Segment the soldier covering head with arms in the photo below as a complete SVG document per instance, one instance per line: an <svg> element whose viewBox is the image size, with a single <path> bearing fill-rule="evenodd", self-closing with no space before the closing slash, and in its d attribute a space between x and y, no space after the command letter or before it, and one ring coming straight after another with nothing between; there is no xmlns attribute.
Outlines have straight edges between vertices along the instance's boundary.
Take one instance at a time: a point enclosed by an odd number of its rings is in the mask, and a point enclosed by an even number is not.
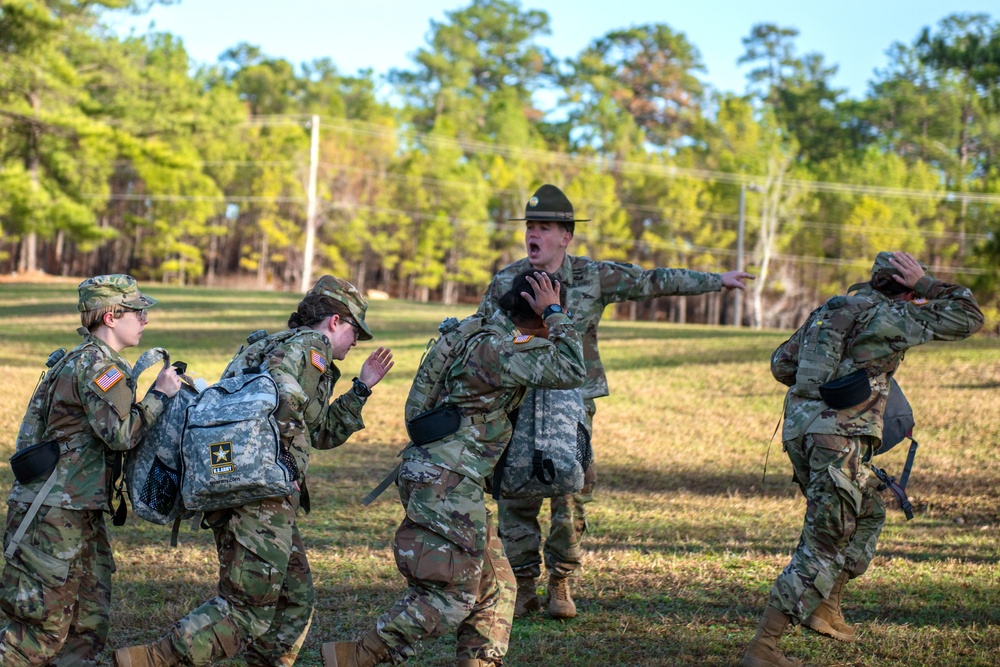
<svg viewBox="0 0 1000 667"><path fill-rule="evenodd" d="M791 461L795 478L807 500L807 515L799 542L790 562L776 580L756 634L743 656L744 667L797 667L802 661L781 654L776 641L790 623L800 623L823 635L847 642L855 641L855 630L843 617L840 604L845 585L868 570L885 520L885 507L870 469L870 460L881 444L884 413L892 378L907 349L934 340L956 342L980 330L984 318L970 289L926 276L923 265L906 252L878 253L869 282L851 287L852 295L834 297L811 314L798 330L772 354L771 371L776 379L788 386L782 435L783 447ZM842 382L853 375L859 381Z"/></svg>
<svg viewBox="0 0 1000 667"><path fill-rule="evenodd" d="M379 347L368 356L351 388L330 402L340 372L332 361L343 360L358 341L373 338L365 319L368 304L354 286L343 280L327 274L306 294L288 320L288 330L258 339L236 355L222 374L226 378L254 368L269 372L278 386L277 420L281 435L282 461L295 477L297 491L290 496L278 496L207 514L204 520L213 527L220 561L218 595L179 620L158 644L119 649L114 656L117 667L173 665L202 665L233 656L244 648L246 664L256 666L293 665L302 646L312 618L315 594L305 548L297 526L297 510L309 511L307 476L310 448L327 449L342 445L353 433L364 428L362 411L374 387L393 366L391 349Z"/></svg>
<svg viewBox="0 0 1000 667"><path fill-rule="evenodd" d="M174 369L166 366L159 373L151 391L137 403L131 368L119 352L138 344L148 322L146 310L158 302L142 293L131 275L100 275L83 281L78 287L83 343L67 353L50 356L50 368L34 392L20 427L11 466L16 480L9 496L0 605L9 622L0 632L0 664L13 666L51 664L95 665L108 637L110 620L111 576L114 565L104 514L110 511L115 459L139 443L164 410L164 399L177 393L181 382Z"/></svg>
<svg viewBox="0 0 1000 667"><path fill-rule="evenodd" d="M514 277L529 269L545 270L559 280L567 297L567 313L582 339L587 367L587 379L581 389L587 413L588 431L592 431L595 400L610 393L597 344L597 328L607 305L620 302L646 300L661 296L702 294L728 288L742 289L750 274L736 271L719 274L669 268L644 269L634 264L600 261L570 255L566 252L575 232L575 223L589 220L576 217L572 203L558 187L547 183L541 186L526 203L524 217L512 219L525 222L525 247L527 256L503 268L496 274L480 304L479 314L489 316L498 308L500 296L509 290ZM582 560L581 538L587 527L585 504L591 501L596 481L596 465L588 467L585 487L576 494L551 499L551 526L544 548L545 564L549 574L549 612L554 618L569 618L577 614L569 589L569 579L577 574ZM537 519L543 499L499 500L499 519L500 533L518 581L516 617L542 608L535 583L541 573L541 534Z"/></svg>
<svg viewBox="0 0 1000 667"><path fill-rule="evenodd" d="M322 645L323 667L364 667L391 662L395 665L414 655L418 642L456 631L456 650L459 667L498 667L507 651L516 592L514 578L485 502L486 487L512 433L508 415L521 404L528 387L567 388L578 386L586 377L580 336L558 306L561 287L545 274L533 271L514 280L516 286L500 297L501 309L486 317L478 313L460 322L451 318L441 325L442 335L422 361L406 402L406 420L411 442L403 452L396 485L406 513L395 533L393 545L398 568L410 589L355 642L333 642Z"/></svg>

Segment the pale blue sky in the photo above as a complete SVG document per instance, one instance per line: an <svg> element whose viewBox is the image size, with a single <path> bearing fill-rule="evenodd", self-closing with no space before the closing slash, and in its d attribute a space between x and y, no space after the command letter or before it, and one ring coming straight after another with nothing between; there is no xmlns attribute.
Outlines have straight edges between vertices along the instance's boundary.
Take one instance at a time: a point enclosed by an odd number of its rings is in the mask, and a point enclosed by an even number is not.
<svg viewBox="0 0 1000 667"><path fill-rule="evenodd" d="M886 66L885 50L895 41L912 42L924 26L933 25L952 12L984 12L1000 20L1000 0L840 0L832 3L803 0L722 1L718 0L522 0L521 7L543 9L550 15L552 35L539 40L559 58L575 57L590 41L612 30L645 23L662 22L681 32L698 48L707 69L701 78L722 91L744 92L748 67L735 64L743 49L741 41L755 23L770 22L800 30L797 42L799 54L818 50L828 63L840 65L834 83L853 97L863 96L874 69ZM430 19L444 20L444 12L469 6L466 0L184 0L172 6L157 6L148 14L115 21L119 30L145 32L152 20L156 29L181 36L190 55L200 63L212 63L226 49L242 41L261 46L267 55L285 58L295 64L329 56L340 71L348 75L367 67L382 75L392 68L410 68L410 55L426 43Z"/></svg>

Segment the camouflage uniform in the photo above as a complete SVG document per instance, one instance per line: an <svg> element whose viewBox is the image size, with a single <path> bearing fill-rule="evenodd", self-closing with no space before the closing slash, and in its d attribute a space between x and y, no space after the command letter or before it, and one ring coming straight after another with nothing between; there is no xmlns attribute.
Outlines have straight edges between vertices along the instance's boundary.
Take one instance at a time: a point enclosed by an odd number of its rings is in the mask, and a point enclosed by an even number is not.
<svg viewBox="0 0 1000 667"><path fill-rule="evenodd" d="M389 645L389 659L398 664L414 654L414 644L457 628L457 659L475 659L498 664L506 653L516 592L513 575L485 504L484 490L512 432L507 414L521 404L527 387L568 388L580 385L585 369L579 334L563 313L550 314L546 321L550 332L549 339L521 335L501 312L489 318L473 315L483 323L470 335L463 362L452 365L437 404L459 405L463 415L462 426L454 434L422 446L411 445L404 450L398 479L399 495L407 513L395 534L394 549L398 568L409 583L409 591L377 620L377 634ZM422 400L424 388L413 385L408 402Z"/></svg>
<svg viewBox="0 0 1000 667"><path fill-rule="evenodd" d="M649 270L630 264L600 261L566 255L561 268L555 275L566 292L568 309L574 326L581 336L587 375L582 391L587 413L587 429L593 434L592 423L596 408L594 399L610 394L606 374L598 351L597 328L607 305L631 300L638 301L673 295L692 295L722 290L721 274L697 272L683 269L660 268ZM581 538L586 529L585 504L592 500L596 477L595 464L587 471L586 486L577 494L550 499L551 513L550 531L544 547L546 567L553 576L570 577L580 568L582 555ZM542 538L538 518L543 499L518 499L499 501L500 534L516 576L538 578L541 570L540 546ZM507 266L496 274L480 304L479 314L487 314L496 309L499 298L510 288L515 277L532 267L529 260L524 258Z"/></svg>
<svg viewBox="0 0 1000 667"><path fill-rule="evenodd" d="M877 540L885 520L885 504L868 479L870 466L865 465L879 445L890 377L895 372L908 348L934 340L961 340L978 331L984 318L968 288L942 282L926 275L914 285L914 300L894 300L866 285L852 298L870 300L870 306L861 309L846 336L846 351L834 375L839 378L859 369L866 370L872 390L870 400L842 411L830 407L804 386L801 375L806 361L820 368L823 361L802 343L824 322L815 313L772 355L771 370L776 379L791 387L787 394L782 443L792 463L794 475L808 502L801 538L791 560L772 587L768 605L803 623L829 595L842 571L853 579L866 571L874 555ZM873 270L888 266L889 253L880 253ZM813 342L810 347L822 347L822 342Z"/></svg>
<svg viewBox="0 0 1000 667"><path fill-rule="evenodd" d="M245 645L247 665L293 665L311 624L315 595L311 573L295 517L304 493L296 493L286 498L272 498L209 514L205 520L213 526L220 565L219 594L176 623L169 636L174 650L186 664L203 665L214 659L233 656ZM223 375L232 376L249 367L261 365L276 381L279 392L278 422L284 449L290 455L300 488L304 490L310 448L327 449L342 445L351 434L364 428L361 412L367 399L352 390L329 402L340 373L330 361L331 346L326 336L306 327L275 334L248 347L230 363Z"/></svg>
<svg viewBox="0 0 1000 667"><path fill-rule="evenodd" d="M0 575L0 608L8 616L9 624L0 631L0 662L4 665L94 665L107 640L110 618L111 580L115 566L103 514L109 510L112 494L112 471L115 458L138 443L165 408L161 393L150 392L137 404L129 363L100 338L87 335L84 342L70 352L48 372L33 394L18 433L17 450L51 440L59 441L60 455L55 471L55 482ZM114 275L89 279L80 284L81 311L117 304L141 310L157 302L141 294L130 276ZM4 547L5 551L49 475L44 475L26 485L15 481L9 497Z"/></svg>

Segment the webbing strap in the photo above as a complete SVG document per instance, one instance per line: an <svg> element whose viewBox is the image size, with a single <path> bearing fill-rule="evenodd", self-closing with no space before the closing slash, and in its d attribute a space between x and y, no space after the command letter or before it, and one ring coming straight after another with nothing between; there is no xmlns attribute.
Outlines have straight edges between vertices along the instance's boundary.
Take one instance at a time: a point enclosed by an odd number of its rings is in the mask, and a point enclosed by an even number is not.
<svg viewBox="0 0 1000 667"><path fill-rule="evenodd" d="M366 506L370 505L375 500L393 483L396 481L402 464L400 463L370 492L362 499L362 504Z"/></svg>
<svg viewBox="0 0 1000 667"><path fill-rule="evenodd" d="M899 483L900 487L905 488L907 484L911 469L914 462L916 451L918 447L918 442L911 437L911 443L900 479Z"/></svg>
<svg viewBox="0 0 1000 667"><path fill-rule="evenodd" d="M7 548L4 552L5 559L10 560L13 556L33 519L56 482L57 474L59 469L57 465L50 474L48 478L37 493L28 510L10 541Z"/></svg>

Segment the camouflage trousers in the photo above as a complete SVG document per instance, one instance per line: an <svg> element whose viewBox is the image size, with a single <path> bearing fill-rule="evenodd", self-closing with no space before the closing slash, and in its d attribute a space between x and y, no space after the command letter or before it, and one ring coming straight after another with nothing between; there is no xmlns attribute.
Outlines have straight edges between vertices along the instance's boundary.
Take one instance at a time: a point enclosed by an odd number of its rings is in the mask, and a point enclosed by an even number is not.
<svg viewBox="0 0 1000 667"><path fill-rule="evenodd" d="M295 504L284 497L253 502L238 508L209 514L206 519L213 527L220 565L218 595L193 611L175 624L170 634L174 650L186 665L208 665L211 661L234 656L241 648L246 647L245 662L251 666L290 666L294 663L306 637L312 618L315 596L311 573L295 518Z"/></svg>
<svg viewBox="0 0 1000 667"><path fill-rule="evenodd" d="M103 512L96 510L72 510L56 507L41 506L13 556L4 566L0 583L0 607L10 620L0 632L0 664L5 666L52 665L63 667L94 666L106 643L110 625L111 579L115 568ZM28 503L9 502L4 545L5 549L27 511Z"/></svg>
<svg viewBox="0 0 1000 667"><path fill-rule="evenodd" d="M432 464L405 460L398 479L400 497L407 513L394 535L394 550L397 567L409 584L409 591L377 620L376 631L390 645L390 659L397 665L415 654L417 645L424 640L456 630L456 659L475 659L498 663L507 652L516 595L516 584L486 505L482 483Z"/></svg>
<svg viewBox="0 0 1000 667"><path fill-rule="evenodd" d="M549 499L550 509L550 529L544 544L544 560L546 568L551 575L558 577L573 577L582 565L582 536L587 531L586 504L592 502L597 481L596 460L586 471L583 489L578 493ZM498 500L499 529L506 553L516 576L536 579L541 575L542 553L542 533L538 518L545 499L541 498L503 499ZM593 417L596 411L594 399L584 399L588 428L593 434Z"/></svg>
<svg viewBox="0 0 1000 667"><path fill-rule="evenodd" d="M768 604L799 621L807 619L823 599L827 598L838 576L845 570L851 579L863 575L874 556L878 539L885 521L885 504L876 488L878 480L871 474L866 461L877 441L874 437L813 434L798 440L784 442L784 446L793 466L794 477L807 499L806 515L800 539L790 562L779 576L772 588Z"/></svg>

